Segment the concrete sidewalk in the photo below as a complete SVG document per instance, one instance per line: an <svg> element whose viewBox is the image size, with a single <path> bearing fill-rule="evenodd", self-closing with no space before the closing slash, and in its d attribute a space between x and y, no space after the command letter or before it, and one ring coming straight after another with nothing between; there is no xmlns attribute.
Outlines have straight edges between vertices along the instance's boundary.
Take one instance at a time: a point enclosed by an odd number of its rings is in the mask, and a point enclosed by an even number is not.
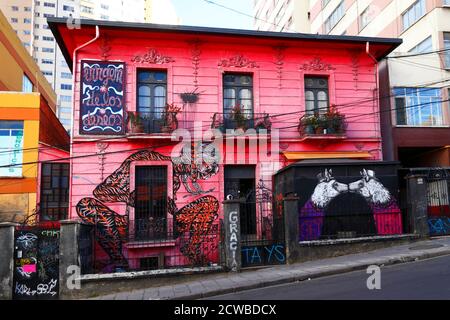
<svg viewBox="0 0 450 320"><path fill-rule="evenodd" d="M315 261L289 265L276 266L257 270L247 270L240 273L222 273L203 281L187 281L183 284L171 285L111 294L94 298L104 300L144 300L181 299L197 299L235 292L304 280L364 269L371 265L389 265L399 263L410 262L445 255L450 255L450 236L426 241L419 241L409 244L362 253Z"/></svg>

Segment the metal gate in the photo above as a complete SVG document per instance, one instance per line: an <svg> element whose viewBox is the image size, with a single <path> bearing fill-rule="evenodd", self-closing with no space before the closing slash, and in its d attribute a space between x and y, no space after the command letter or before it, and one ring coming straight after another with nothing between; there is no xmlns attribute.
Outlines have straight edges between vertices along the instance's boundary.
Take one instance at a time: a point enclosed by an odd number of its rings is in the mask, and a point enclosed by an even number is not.
<svg viewBox="0 0 450 320"><path fill-rule="evenodd" d="M277 201L273 195L271 189L267 187L263 180L260 180L254 189L249 191L245 194L235 195L241 200L240 211L241 247L241 255L242 267L248 267L284 264L286 263L286 256L284 232L284 218L282 205L282 201Z"/></svg>
<svg viewBox="0 0 450 320"><path fill-rule="evenodd" d="M450 205L449 207L450 199L450 173L448 169L439 168L435 169L430 169L427 178L427 188L428 210L428 223L431 236L435 236L450 235Z"/></svg>
<svg viewBox="0 0 450 320"><path fill-rule="evenodd" d="M31 226L25 225L17 226L15 230L14 253L13 295L13 299L24 300L35 300L58 299L59 293L59 242L60 226L59 222L44 222Z"/></svg>

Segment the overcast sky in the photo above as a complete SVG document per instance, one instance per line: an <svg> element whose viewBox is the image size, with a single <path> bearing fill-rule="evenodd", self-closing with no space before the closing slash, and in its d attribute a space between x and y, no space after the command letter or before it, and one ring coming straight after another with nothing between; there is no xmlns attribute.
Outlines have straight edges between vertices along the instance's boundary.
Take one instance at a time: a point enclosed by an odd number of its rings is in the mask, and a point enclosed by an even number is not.
<svg viewBox="0 0 450 320"><path fill-rule="evenodd" d="M246 29L253 29L253 19L242 14L236 13L213 4L208 3L204 0L172 0L178 15L182 19L181 24L184 25L198 26L215 27L227 28ZM213 0L214 2L234 9L245 13L251 16L253 15L253 0Z"/></svg>

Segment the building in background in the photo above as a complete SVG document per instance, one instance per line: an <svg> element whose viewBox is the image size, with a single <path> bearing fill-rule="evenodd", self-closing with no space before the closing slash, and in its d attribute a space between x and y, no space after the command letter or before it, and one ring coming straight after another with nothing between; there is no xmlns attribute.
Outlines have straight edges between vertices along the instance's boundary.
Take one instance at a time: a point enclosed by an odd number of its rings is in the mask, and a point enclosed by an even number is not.
<svg viewBox="0 0 450 320"><path fill-rule="evenodd" d="M145 0L144 17L144 21L148 23L163 24L167 24L176 25L181 24L181 20L178 16L174 6L170 0Z"/></svg>
<svg viewBox="0 0 450 320"><path fill-rule="evenodd" d="M404 166L410 167L423 166L450 166L450 104L448 100L450 96L450 0L379 0L361 1L327 0L287 1L306 4L296 12L293 4L287 5L285 1L260 0L256 2L256 8L263 8L257 17L266 12L267 8L279 8L284 6L290 8L280 12L290 12L293 17L298 16L309 17L310 32L315 34L375 36L382 37L399 37L404 41L380 66L380 75L381 123L384 142L383 151L385 160L400 160ZM284 20L279 21L270 9L268 20L283 27ZM363 66L354 65L356 72L363 72ZM305 31L294 24L293 28L298 32ZM264 24L265 29L271 24Z"/></svg>
<svg viewBox="0 0 450 320"><path fill-rule="evenodd" d="M56 95L37 65L14 32L5 16L0 11L0 64L2 68L0 75L0 221L11 221L22 222L34 212L40 212L42 219L61 218L67 213L68 203L68 164L69 136L55 115L56 107ZM51 163L47 161L61 159Z"/></svg>
<svg viewBox="0 0 450 320"><path fill-rule="evenodd" d="M262 31L295 32L308 33L310 32L310 26L308 18L309 4L308 0L254 0L254 29Z"/></svg>
<svg viewBox="0 0 450 320"><path fill-rule="evenodd" d="M159 24L164 22L163 17L176 22L176 15L169 1L151 1L156 3L150 5L150 1L146 0L38 0L1 0L0 8L25 46L38 64L42 72L57 94L57 114L67 131L71 130L72 85L72 74L64 59L46 22L47 17L68 17L114 21L143 22L151 22L156 18ZM153 14L153 10L143 10L147 6L157 9L158 15ZM73 23L74 28L77 20L68 20Z"/></svg>

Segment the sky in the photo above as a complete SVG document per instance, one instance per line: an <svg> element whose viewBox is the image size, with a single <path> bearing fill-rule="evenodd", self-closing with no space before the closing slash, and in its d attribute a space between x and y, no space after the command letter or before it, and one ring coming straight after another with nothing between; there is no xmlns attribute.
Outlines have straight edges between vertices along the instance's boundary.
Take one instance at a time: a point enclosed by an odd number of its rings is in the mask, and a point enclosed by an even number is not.
<svg viewBox="0 0 450 320"><path fill-rule="evenodd" d="M181 24L184 25L214 27L240 29L253 29L253 18L232 11L207 2L204 0L172 0L172 2L178 15L181 19ZM253 0L211 0L218 4L240 11L248 15L253 16Z"/></svg>

